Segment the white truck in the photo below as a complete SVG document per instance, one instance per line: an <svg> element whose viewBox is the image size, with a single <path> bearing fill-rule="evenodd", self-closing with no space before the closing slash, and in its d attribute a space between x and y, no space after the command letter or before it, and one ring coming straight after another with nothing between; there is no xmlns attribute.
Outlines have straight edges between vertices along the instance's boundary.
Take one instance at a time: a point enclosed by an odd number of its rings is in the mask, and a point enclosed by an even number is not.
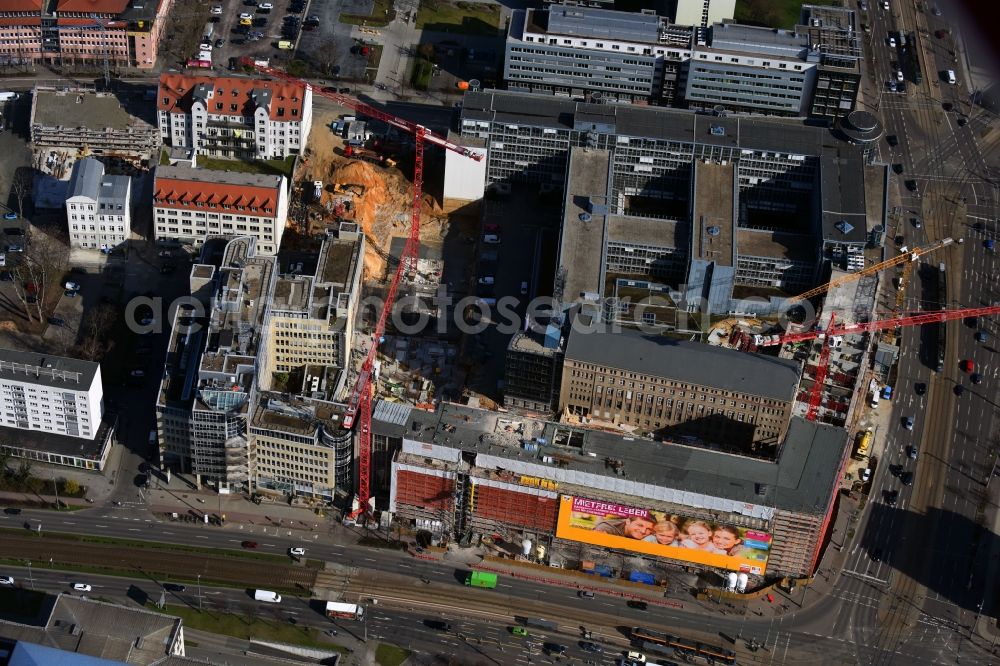
<svg viewBox="0 0 1000 666"><path fill-rule="evenodd" d="M328 601L326 604L326 614L328 618L335 618L357 620L361 620L364 616L364 607L356 604L333 602Z"/></svg>
<svg viewBox="0 0 1000 666"><path fill-rule="evenodd" d="M256 589L254 592L254 600L272 603L280 603L282 599L281 595L272 591L260 589Z"/></svg>

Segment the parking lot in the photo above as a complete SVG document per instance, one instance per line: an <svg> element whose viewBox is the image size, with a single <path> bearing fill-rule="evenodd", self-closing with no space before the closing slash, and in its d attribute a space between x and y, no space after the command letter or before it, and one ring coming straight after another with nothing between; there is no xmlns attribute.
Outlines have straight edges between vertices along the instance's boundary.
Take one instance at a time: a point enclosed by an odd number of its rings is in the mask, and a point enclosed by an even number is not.
<svg viewBox="0 0 1000 666"><path fill-rule="evenodd" d="M310 68L323 76L354 82L365 80L365 74L369 59L359 53L351 53L351 47L358 43L352 36L352 25L339 23L339 14L365 14L371 11L372 4L371 0L342 0L323 3L314 1L310 4L308 12L320 18L320 23L314 30L302 32L295 57L309 64ZM376 41L376 35L371 35L372 41Z"/></svg>
<svg viewBox="0 0 1000 666"><path fill-rule="evenodd" d="M309 5L318 3L300 0L210 0L210 23L213 27L211 35L203 44L211 44L213 69L234 71L239 66L231 60L245 56L269 60L270 64L282 68L287 68L292 59L293 49L278 46L292 46L310 15ZM198 54L190 54L193 59Z"/></svg>

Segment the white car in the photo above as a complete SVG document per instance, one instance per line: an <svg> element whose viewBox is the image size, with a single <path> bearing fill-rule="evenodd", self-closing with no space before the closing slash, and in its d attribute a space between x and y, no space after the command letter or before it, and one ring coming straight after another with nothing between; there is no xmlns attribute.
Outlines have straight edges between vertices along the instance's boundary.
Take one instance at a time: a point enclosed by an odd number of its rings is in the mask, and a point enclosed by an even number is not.
<svg viewBox="0 0 1000 666"><path fill-rule="evenodd" d="M494 285L494 276L485 276L478 279L478 283L481 285Z"/></svg>
<svg viewBox="0 0 1000 666"><path fill-rule="evenodd" d="M889 10L890 6L888 0L883 0L882 5L884 10Z"/></svg>
<svg viewBox="0 0 1000 666"><path fill-rule="evenodd" d="M300 547L293 547L289 549L289 554L293 556L304 556L306 552L304 548Z"/></svg>
<svg viewBox="0 0 1000 666"><path fill-rule="evenodd" d="M489 244L499 244L500 240L499 235L495 234L486 234L483 238L483 242Z"/></svg>
<svg viewBox="0 0 1000 666"><path fill-rule="evenodd" d="M896 48L897 44L895 38L890 36L888 39L888 43L891 48Z"/></svg>
<svg viewBox="0 0 1000 666"><path fill-rule="evenodd" d="M4 253L0 253L0 267L5 267L6 265L6 256Z"/></svg>
<svg viewBox="0 0 1000 666"><path fill-rule="evenodd" d="M212 51L213 47L211 42L206 41L199 44L199 51Z"/></svg>
<svg viewBox="0 0 1000 666"><path fill-rule="evenodd" d="M272 10L273 8L273 4L269 2L265 2L258 4L258 9L265 10Z"/></svg>
<svg viewBox="0 0 1000 666"><path fill-rule="evenodd" d="M904 76L902 71L901 70L897 70L895 75L898 82L903 82L904 80Z"/></svg>
<svg viewBox="0 0 1000 666"><path fill-rule="evenodd" d="M213 15L221 15L223 12L223 8L220 6L213 6L209 12Z"/></svg>
<svg viewBox="0 0 1000 666"><path fill-rule="evenodd" d="M88 584L82 583L74 583L73 588L75 591L88 592L92 591L92 586Z"/></svg>
<svg viewBox="0 0 1000 666"><path fill-rule="evenodd" d="M9 586L14 585L14 581L13 577L7 576L0 576L0 585Z"/></svg>
<svg viewBox="0 0 1000 666"><path fill-rule="evenodd" d="M634 662L642 663L646 663L646 656L642 653L635 651L629 651L626 656L627 660Z"/></svg>
<svg viewBox="0 0 1000 666"><path fill-rule="evenodd" d="M77 282L67 281L64 286L66 290L75 291L80 291L80 286Z"/></svg>
<svg viewBox="0 0 1000 666"><path fill-rule="evenodd" d="M242 20L252 20L254 14L250 13L244 12L239 14L239 19Z"/></svg>
<svg viewBox="0 0 1000 666"><path fill-rule="evenodd" d="M870 479L872 470L869 468L865 468L861 474L861 481L867 483Z"/></svg>
<svg viewBox="0 0 1000 666"><path fill-rule="evenodd" d="M528 291L528 282L526 281L522 281L520 285L520 291L521 295L527 295Z"/></svg>

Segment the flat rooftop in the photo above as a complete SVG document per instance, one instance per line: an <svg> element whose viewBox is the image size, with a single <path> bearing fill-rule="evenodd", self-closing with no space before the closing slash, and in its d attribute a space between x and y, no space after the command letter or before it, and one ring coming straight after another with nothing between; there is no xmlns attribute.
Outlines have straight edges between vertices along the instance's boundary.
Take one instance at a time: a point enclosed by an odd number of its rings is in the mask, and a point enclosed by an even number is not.
<svg viewBox="0 0 1000 666"><path fill-rule="evenodd" d="M312 436L320 425L332 429L341 429L343 416L346 412L346 406L341 404L271 392L262 392L250 423L250 427L272 429L293 434Z"/></svg>
<svg viewBox="0 0 1000 666"><path fill-rule="evenodd" d="M514 91L486 90L466 93L461 113L462 120L506 123L548 128L573 130L585 116L600 117L604 128L597 131L631 137L650 138L689 144L699 144L819 157L827 148L844 146L828 129L805 125L801 120L748 116L718 117L694 113L688 110L630 105L602 105Z"/></svg>
<svg viewBox="0 0 1000 666"><path fill-rule="evenodd" d="M34 93L32 123L44 127L64 127L71 128L82 127L94 130L123 130L137 126L154 129L150 124L131 114L123 108L121 101L113 94L79 90L56 90L36 88Z"/></svg>
<svg viewBox="0 0 1000 666"><path fill-rule="evenodd" d="M661 22L659 16L599 8L553 4L547 9L527 9L527 31L579 37L610 39L643 43L656 44Z"/></svg>
<svg viewBox="0 0 1000 666"><path fill-rule="evenodd" d="M693 503L701 496L707 508L723 508L711 498L727 500L734 506L744 503L758 507L760 511L783 510L819 515L825 513L848 439L845 429L793 417L776 461L757 459L674 443L665 443L607 431L579 428L445 403L433 413L417 409L383 411L381 401L373 413L373 429L378 432L461 451L475 452L495 459L496 465L518 472L532 473L568 484L628 494L639 494L653 500ZM546 444L530 451L521 443L544 438ZM479 457L478 464L488 462L490 458Z"/></svg>
<svg viewBox="0 0 1000 666"><path fill-rule="evenodd" d="M760 354L751 354L730 349L624 329L618 333L606 332L605 327L593 326L595 330L573 327L568 338L565 356L567 360L590 363L600 366L668 378L677 381L784 401L792 401L798 384L801 368L798 362Z"/></svg>
<svg viewBox="0 0 1000 666"><path fill-rule="evenodd" d="M737 253L742 256L793 260L797 261L810 262L814 260L816 252L815 245L811 236L782 232L742 228L738 228L737 233Z"/></svg>
<svg viewBox="0 0 1000 666"><path fill-rule="evenodd" d="M113 417L104 417L93 439L65 435L39 430L31 430L4 426L0 426L0 441L8 442L13 446L27 450L97 461L102 458L102 454L115 424Z"/></svg>
<svg viewBox="0 0 1000 666"><path fill-rule="evenodd" d="M559 266L568 269L563 299L572 303L584 293L601 293L601 264L606 232L606 214L588 213L588 202L592 199L600 205L606 205L609 186L610 153L605 150L574 147L570 151L559 257Z"/></svg>
<svg viewBox="0 0 1000 666"><path fill-rule="evenodd" d="M67 357L5 349L0 349L0 381L5 380L25 382L58 389L67 389L75 391L87 391L92 384L100 368L99 363Z"/></svg>
<svg viewBox="0 0 1000 666"><path fill-rule="evenodd" d="M821 159L821 199L822 231L824 241L858 244L867 242L867 214L865 202L866 189L864 164L861 153L856 150L843 149L825 154Z"/></svg>
<svg viewBox="0 0 1000 666"><path fill-rule="evenodd" d="M736 167L732 162L725 164L711 162L697 161L694 168L695 187L692 244L691 257L711 261L721 266L733 266L733 238L735 223L734 216L735 200L738 184L736 177Z"/></svg>
<svg viewBox="0 0 1000 666"><path fill-rule="evenodd" d="M634 216L608 215L608 241L668 248L686 248L688 241L688 224L682 221Z"/></svg>
<svg viewBox="0 0 1000 666"><path fill-rule="evenodd" d="M317 282L331 284L342 287L347 286L355 266L358 255L358 241L354 240L330 239L324 243L325 252L321 254L320 262L317 268Z"/></svg>

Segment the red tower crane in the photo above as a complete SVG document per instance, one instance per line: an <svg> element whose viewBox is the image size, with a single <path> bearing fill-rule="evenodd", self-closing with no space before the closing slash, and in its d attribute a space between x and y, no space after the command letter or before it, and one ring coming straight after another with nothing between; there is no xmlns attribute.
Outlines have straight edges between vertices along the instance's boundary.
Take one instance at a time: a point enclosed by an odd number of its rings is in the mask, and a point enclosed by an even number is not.
<svg viewBox="0 0 1000 666"><path fill-rule="evenodd" d="M929 323L937 323L972 317L1000 314L1000 306L985 307L912 313L903 313L890 318L855 324L836 325L835 316L831 316L829 327L824 330L817 329L795 333L787 333L772 341L765 337L759 346L772 346L792 342L796 342L824 338L818 366L814 378L814 383L810 391L807 418L810 422L816 418L822 394L822 387L828 368L830 344L834 337L849 334L876 331L907 326L917 326Z"/></svg>
<svg viewBox="0 0 1000 666"><path fill-rule="evenodd" d="M373 332L371 343L348 401L348 406L343 422L344 428L351 429L360 414L359 431L359 471L357 489L358 508L353 516L365 512L371 495L370 487L371 465L371 416L373 393L374 369L378 346L382 341L388 316L394 303L399 284L411 261L416 259L419 242L420 218L422 207L423 152L424 141L478 161L482 160L483 154L446 140L421 125L385 112L346 95L314 87L307 82L278 69L256 66L257 70L263 74L309 87L314 92L358 113L379 120L414 135L415 152L410 232Z"/></svg>

